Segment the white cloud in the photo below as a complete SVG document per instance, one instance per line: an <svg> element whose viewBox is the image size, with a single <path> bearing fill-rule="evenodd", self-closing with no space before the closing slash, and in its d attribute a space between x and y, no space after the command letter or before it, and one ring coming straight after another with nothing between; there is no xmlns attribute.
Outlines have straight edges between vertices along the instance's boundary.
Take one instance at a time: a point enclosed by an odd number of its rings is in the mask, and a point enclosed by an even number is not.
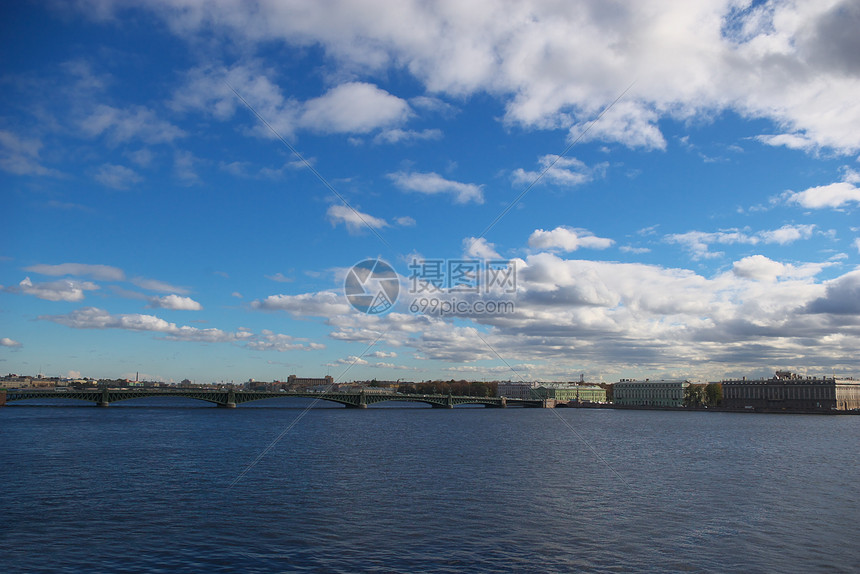
<svg viewBox="0 0 860 574"><path fill-rule="evenodd" d="M681 245L688 250L694 259L713 258L722 256L723 252L713 252L709 250L711 245L716 244L728 245L737 244L756 245L760 243L785 245L803 239L810 239L816 226L811 224L799 224L797 225L786 225L774 230L767 230L751 233L745 230L732 229L710 232L692 231L680 234L671 234L664 237L665 242Z"/></svg>
<svg viewBox="0 0 860 574"><path fill-rule="evenodd" d="M657 111L637 102L625 101L620 101L608 109L604 115L599 118L586 123L579 123L571 127L569 137L571 141L588 141L593 140L619 142L630 147L639 148L665 150L666 142L656 123L660 119Z"/></svg>
<svg viewBox="0 0 860 574"><path fill-rule="evenodd" d="M549 231L541 229L535 230L529 238L529 246L534 249L547 250L561 250L567 252L571 252L581 248L605 249L615 244L612 239L597 237L587 230L561 226Z"/></svg>
<svg viewBox="0 0 860 574"><path fill-rule="evenodd" d="M468 237L463 240L464 255L468 258L476 258L488 260L497 259L501 259L501 255L496 250L494 244L490 243L484 237L480 238Z"/></svg>
<svg viewBox="0 0 860 574"><path fill-rule="evenodd" d="M656 370L669 376L700 377L721 376L728 367L761 369L762 365L801 365L808 369L817 365L844 364L852 346L860 345L860 324L856 311L857 271L822 284L814 279L829 263L788 264L757 255L737 261L732 270L709 278L687 270L650 265L565 259L550 253L536 253L517 261L517 293L510 296L515 308L502 314L464 315L455 319L394 311L384 316L368 316L354 313L332 316L327 321L334 329L330 336L335 340L369 343L376 341L394 347L414 348L417 359L464 363L483 370L478 361L496 362L495 350L511 364L522 362L538 365L531 375L552 372L564 377L587 368L606 376L615 369ZM411 300L405 297L398 304L407 309Z"/></svg>
<svg viewBox="0 0 860 574"><path fill-rule="evenodd" d="M293 278L285 276L280 272L278 272L273 275L266 275L265 278L276 282L287 283L295 281Z"/></svg>
<svg viewBox="0 0 860 574"><path fill-rule="evenodd" d="M513 183L523 186L535 183L540 184L551 184L564 187L571 187L583 184L593 179L593 171L581 161L575 158L566 158L551 154L542 156L539 160L541 168L535 171L526 171L520 168L513 172Z"/></svg>
<svg viewBox="0 0 860 574"><path fill-rule="evenodd" d="M416 222L414 218L406 216L395 217L394 221L398 226L407 227L411 227L416 225Z"/></svg>
<svg viewBox="0 0 860 574"><path fill-rule="evenodd" d="M105 186L120 190L125 190L144 179L135 171L125 166L107 163L100 166L96 171L93 177L97 181Z"/></svg>
<svg viewBox="0 0 860 574"><path fill-rule="evenodd" d="M785 272L786 268L784 264L774 261L762 255L754 255L740 260L734 263L732 269L733 273L739 277L749 278L761 281L774 281Z"/></svg>
<svg viewBox="0 0 860 574"><path fill-rule="evenodd" d="M774 230L760 232L758 235L764 243L775 243L781 245L785 245L803 239L809 239L814 231L815 225L809 224L803 224L801 225L785 225L778 229Z"/></svg>
<svg viewBox="0 0 860 574"><path fill-rule="evenodd" d="M103 135L107 137L108 142L114 145L139 140L149 144L170 143L186 135L182 130L164 120L159 119L155 112L143 106L132 106L127 109L121 109L101 104L96 106L92 112L80 122L82 132L93 137Z"/></svg>
<svg viewBox="0 0 860 574"><path fill-rule="evenodd" d="M0 130L0 169L18 175L58 176L63 175L56 170L41 165L40 152L43 143L37 138L29 138L23 137L6 130Z"/></svg>
<svg viewBox="0 0 860 574"><path fill-rule="evenodd" d="M125 278L125 274L122 269L106 265L94 264L68 263L56 264L58 265L39 264L28 266L24 270L44 275L55 276L71 275L74 276L87 276L97 280L112 281L123 281Z"/></svg>
<svg viewBox="0 0 860 574"><path fill-rule="evenodd" d="M324 291L319 293L292 295L279 294L270 296L261 301L255 301L251 303L252 308L271 311L282 310L297 316L315 316L330 317L350 312L351 308L343 295L328 291Z"/></svg>
<svg viewBox="0 0 860 574"><path fill-rule="evenodd" d="M151 307L175 310L190 310L195 311L202 310L202 305L198 302L188 297L173 294L161 297L153 297L149 299Z"/></svg>
<svg viewBox="0 0 860 574"><path fill-rule="evenodd" d="M374 351L374 352L367 354L366 356L374 358L392 358L397 357L397 352Z"/></svg>
<svg viewBox="0 0 860 574"><path fill-rule="evenodd" d="M746 117L771 119L786 135L843 152L860 149L858 86L855 31L860 24L860 12L851 1L746 3L724 1L678 2L655 0L614 4L611 9L589 2L559 2L486 0L468 3L400 3L373 10L346 0L308 4L261 3L251 10L240 0L226 0L199 8L186 3L146 3L143 7L156 13L180 38L195 38L198 33L225 35L238 45L281 42L294 46L320 46L337 72L349 78L359 73L383 73L391 67L406 71L436 97L461 97L483 92L499 97L505 104L505 121L531 127L581 129L636 78L631 91L591 129L589 135L635 147L660 148L665 144L657 122L664 118L713 117L715 111L731 109ZM376 122L353 122L349 119L321 120L330 129L367 129ZM382 119L399 119L404 109L400 103L383 111ZM215 100L224 115L235 105ZM196 99L207 92L195 89Z"/></svg>
<svg viewBox="0 0 860 574"><path fill-rule="evenodd" d="M848 181L844 181L827 185L809 188L801 192L790 192L784 196L789 203L796 203L806 208L812 209L833 208L839 208L849 203L860 204L860 189Z"/></svg>
<svg viewBox="0 0 860 574"><path fill-rule="evenodd" d="M364 359L354 355L347 356L349 357L338 359L334 365L369 365L368 361Z"/></svg>
<svg viewBox="0 0 860 574"><path fill-rule="evenodd" d="M265 351L273 351L282 352L294 350L315 350L324 349L325 345L317 343L307 343L285 334L278 334L268 330L263 330L259 336L257 336L246 344L247 348L254 350Z"/></svg>
<svg viewBox="0 0 860 574"><path fill-rule="evenodd" d="M173 293L177 293L183 295L187 295L189 291L184 288L176 286L170 284L159 280L140 277L131 278L131 283L141 288L151 291Z"/></svg>
<svg viewBox="0 0 860 574"><path fill-rule="evenodd" d="M162 335L164 339L175 341L214 343L244 343L245 347L251 350L272 350L276 351L301 350L315 350L325 348L322 344L305 342L286 335L277 334L265 329L258 335L244 328L240 328L233 332L225 331L215 328L202 329L188 326L179 326L153 315L139 314L112 314L105 310L93 307L85 307L63 315L50 315L40 316L39 320L46 320L77 329L113 329L157 333Z"/></svg>
<svg viewBox="0 0 860 574"><path fill-rule="evenodd" d="M194 167L200 162L191 152L183 150L176 150L174 153L174 175L185 185L192 185L199 184L201 180Z"/></svg>
<svg viewBox="0 0 860 574"><path fill-rule="evenodd" d="M374 137L374 143L384 143L388 144L405 143L416 141L437 140L442 138L442 131L438 129L427 129L419 131L409 130L405 130L396 128L381 131L378 135Z"/></svg>
<svg viewBox="0 0 860 574"><path fill-rule="evenodd" d="M446 179L435 173L397 172L388 174L388 178L392 180L397 187L404 191L421 193L430 195L439 194L452 194L456 203L463 203L474 202L480 204L484 202L482 187L481 185L462 183Z"/></svg>
<svg viewBox="0 0 860 574"><path fill-rule="evenodd" d="M70 280L65 280L43 283L34 283L27 277L19 283L17 287L9 288L11 292L20 292L24 294L31 295L44 300L73 302L83 300L85 296L85 291L99 289L98 286L91 282L82 282Z"/></svg>
<svg viewBox="0 0 860 574"><path fill-rule="evenodd" d="M302 105L294 99L285 97L280 88L271 78L277 77L277 73L256 61L250 61L228 67L218 65L204 66L192 69L186 75L184 84L175 92L170 106L178 112L196 111L223 121L233 117L237 109L246 107L236 93L281 136L288 137L294 133ZM255 119L252 124L254 133L265 138L275 137L268 128Z"/></svg>
<svg viewBox="0 0 860 574"><path fill-rule="evenodd" d="M371 84L360 82L351 82L337 86L322 96L306 102L300 120L302 126L316 131L328 133L367 133L376 129L398 125L406 121L411 111L407 102Z"/></svg>
<svg viewBox="0 0 860 574"><path fill-rule="evenodd" d="M23 345L19 342L7 337L2 337L0 340L0 346L5 347L17 348Z"/></svg>
<svg viewBox="0 0 860 574"><path fill-rule="evenodd" d="M377 229L389 226L384 219L375 217L344 205L331 205L327 211L328 218L332 225L344 224L350 234L357 234L368 228Z"/></svg>
<svg viewBox="0 0 860 574"><path fill-rule="evenodd" d="M756 137L757 140L768 145L775 146L784 146L791 149L796 149L806 151L814 150L818 147L816 141L808 137L801 134L779 134L777 135L761 135Z"/></svg>
<svg viewBox="0 0 860 574"><path fill-rule="evenodd" d="M639 254L647 253L651 252L651 249L646 247L624 246L619 246L619 250L626 253Z"/></svg>

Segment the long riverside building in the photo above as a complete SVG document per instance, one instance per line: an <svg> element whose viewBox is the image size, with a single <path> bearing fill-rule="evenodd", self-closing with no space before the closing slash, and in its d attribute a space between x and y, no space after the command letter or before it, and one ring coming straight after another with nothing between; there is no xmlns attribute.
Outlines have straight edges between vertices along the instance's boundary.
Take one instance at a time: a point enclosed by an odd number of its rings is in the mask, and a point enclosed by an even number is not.
<svg viewBox="0 0 860 574"><path fill-rule="evenodd" d="M613 403L618 405L677 407L683 406L685 389L691 384L687 381L660 381L623 379L613 385Z"/></svg>
<svg viewBox="0 0 860 574"><path fill-rule="evenodd" d="M723 393L722 407L731 408L770 411L814 411L850 410L860 408L860 380L850 379L804 377L787 371L777 371L773 378L756 380L734 380L722 381Z"/></svg>

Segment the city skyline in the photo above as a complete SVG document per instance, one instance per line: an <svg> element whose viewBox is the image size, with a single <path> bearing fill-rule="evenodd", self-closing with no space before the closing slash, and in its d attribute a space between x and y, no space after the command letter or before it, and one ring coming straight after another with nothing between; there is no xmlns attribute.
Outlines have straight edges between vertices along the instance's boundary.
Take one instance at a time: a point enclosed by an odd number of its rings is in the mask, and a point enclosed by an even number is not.
<svg viewBox="0 0 860 574"><path fill-rule="evenodd" d="M0 114L0 173L7 236L0 245L0 370L11 373L175 381L284 380L289 374L350 380L569 380L616 381L622 378L713 380L768 376L779 368L811 375L856 376L860 333L860 50L856 38L860 9L855 2L814 3L713 1L685 5L662 0L615 5L591 2L358 3L102 2L12 4L2 8L3 110ZM508 282L486 290L489 274L470 292L427 289L428 261L451 273L451 263L475 263L482 273L510 261ZM379 259L392 266L399 288L384 307L356 308L354 265ZM469 310L445 314L425 300L468 302ZM494 312L478 311L474 303L490 301Z"/></svg>

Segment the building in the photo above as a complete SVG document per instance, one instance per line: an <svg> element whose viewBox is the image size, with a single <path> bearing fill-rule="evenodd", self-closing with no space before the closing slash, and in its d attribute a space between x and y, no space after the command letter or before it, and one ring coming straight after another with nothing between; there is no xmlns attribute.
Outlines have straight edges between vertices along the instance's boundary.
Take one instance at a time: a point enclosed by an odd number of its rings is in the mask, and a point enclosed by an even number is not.
<svg viewBox="0 0 860 574"><path fill-rule="evenodd" d="M536 382L508 382L499 382L497 388L497 396L509 398L528 399L536 398L534 391L541 384Z"/></svg>
<svg viewBox="0 0 860 574"><path fill-rule="evenodd" d="M617 405L642 406L679 407L684 406L684 399L685 389L691 384L687 381L652 381L648 379L642 381L630 379L623 379L613 385L613 403Z"/></svg>
<svg viewBox="0 0 860 574"><path fill-rule="evenodd" d="M288 376L287 383L290 387L310 387L321 386L330 387L334 382L334 378L328 375L323 378L300 378L293 374Z"/></svg>
<svg viewBox="0 0 860 574"><path fill-rule="evenodd" d="M561 385L550 385L542 385L533 390L531 398L548 399L553 399L564 402L571 401L593 402L597 403L602 402L606 402L606 390L598 386L573 384Z"/></svg>
<svg viewBox="0 0 860 574"><path fill-rule="evenodd" d="M848 379L805 377L786 371L777 371L771 379L748 380L744 379L723 381L723 406L727 408L773 411L820 412L824 411L860 409L860 380Z"/></svg>

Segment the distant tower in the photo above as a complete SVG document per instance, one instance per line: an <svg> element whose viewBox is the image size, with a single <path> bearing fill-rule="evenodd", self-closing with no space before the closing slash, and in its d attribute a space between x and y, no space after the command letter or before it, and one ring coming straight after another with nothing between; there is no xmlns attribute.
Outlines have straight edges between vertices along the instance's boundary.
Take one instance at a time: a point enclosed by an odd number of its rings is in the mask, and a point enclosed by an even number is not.
<svg viewBox="0 0 860 574"><path fill-rule="evenodd" d="M139 382L139 372L136 372L136 377L135 382Z"/></svg>

